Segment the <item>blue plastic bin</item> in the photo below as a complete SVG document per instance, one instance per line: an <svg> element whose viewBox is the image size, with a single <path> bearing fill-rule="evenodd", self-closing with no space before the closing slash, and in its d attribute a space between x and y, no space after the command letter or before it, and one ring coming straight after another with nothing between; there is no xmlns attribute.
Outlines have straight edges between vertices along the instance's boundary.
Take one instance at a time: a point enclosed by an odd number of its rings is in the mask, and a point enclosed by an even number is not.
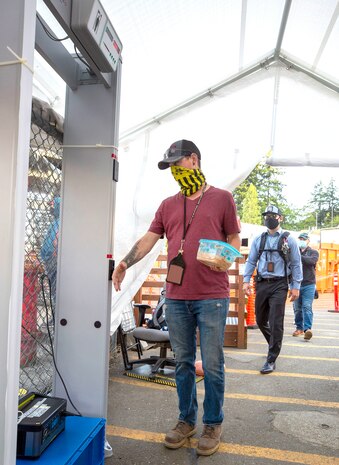
<svg viewBox="0 0 339 465"><path fill-rule="evenodd" d="M104 465L105 422L105 419L101 418L79 417L71 416L66 418L65 430L51 443L38 459L35 460L17 459L17 465L29 465L33 463L39 465Z"/></svg>

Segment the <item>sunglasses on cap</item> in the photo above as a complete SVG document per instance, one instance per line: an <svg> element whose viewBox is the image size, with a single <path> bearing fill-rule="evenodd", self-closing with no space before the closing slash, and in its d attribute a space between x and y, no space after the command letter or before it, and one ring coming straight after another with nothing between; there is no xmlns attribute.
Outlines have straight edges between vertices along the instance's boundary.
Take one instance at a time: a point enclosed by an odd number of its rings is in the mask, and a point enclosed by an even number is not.
<svg viewBox="0 0 339 465"><path fill-rule="evenodd" d="M178 151L179 152L181 157L192 156L190 155L194 152L181 149L171 148L167 150L164 155L164 160L174 158L175 153L176 154L179 155Z"/></svg>

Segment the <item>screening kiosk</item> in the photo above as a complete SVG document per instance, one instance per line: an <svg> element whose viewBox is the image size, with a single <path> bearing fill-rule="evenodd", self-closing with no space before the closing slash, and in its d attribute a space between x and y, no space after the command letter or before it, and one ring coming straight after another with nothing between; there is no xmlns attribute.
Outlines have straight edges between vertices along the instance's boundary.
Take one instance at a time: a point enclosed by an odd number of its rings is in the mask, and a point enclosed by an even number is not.
<svg viewBox="0 0 339 465"><path fill-rule="evenodd" d="M51 30L41 17L36 21L36 0L5 0L1 9L7 13L0 18L0 84L1 112L0 137L3 149L0 159L1 222L0 227L1 243L0 297L1 307L0 318L1 370L0 399L2 415L0 421L0 463L15 464L18 402L20 334L23 272L25 211L26 207L34 44L38 51L67 84L64 133L63 176L61 223L59 238L58 277L55 332L55 353L56 363L75 407L85 417L106 417L107 401L111 284L115 198L115 190L118 177L118 135L121 59L122 44L99 0L43 0L82 55L82 59L68 52L61 42L51 40L46 33ZM67 399L65 389L59 377L55 376L53 395ZM67 409L75 411L69 401Z"/></svg>

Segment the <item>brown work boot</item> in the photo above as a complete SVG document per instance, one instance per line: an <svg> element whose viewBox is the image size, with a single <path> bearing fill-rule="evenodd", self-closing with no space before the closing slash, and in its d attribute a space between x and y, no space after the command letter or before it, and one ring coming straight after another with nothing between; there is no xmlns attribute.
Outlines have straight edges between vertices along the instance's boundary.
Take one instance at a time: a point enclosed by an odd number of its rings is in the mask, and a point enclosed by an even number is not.
<svg viewBox="0 0 339 465"><path fill-rule="evenodd" d="M191 425L183 421L178 421L177 425L171 430L166 434L164 442L165 446L171 449L177 449L183 446L187 438L195 434L197 430L196 425Z"/></svg>
<svg viewBox="0 0 339 465"><path fill-rule="evenodd" d="M307 330L306 330L304 334L304 338L305 340L309 340L311 339L313 335L311 330L309 329Z"/></svg>
<svg viewBox="0 0 339 465"><path fill-rule="evenodd" d="M204 425L203 431L198 443L197 450L197 454L207 456L214 454L218 449L220 444L220 439L222 428L221 430L221 425L209 426L211 425Z"/></svg>
<svg viewBox="0 0 339 465"><path fill-rule="evenodd" d="M292 335L296 337L300 336L300 335L304 334L303 330L300 330L298 329L294 331Z"/></svg>

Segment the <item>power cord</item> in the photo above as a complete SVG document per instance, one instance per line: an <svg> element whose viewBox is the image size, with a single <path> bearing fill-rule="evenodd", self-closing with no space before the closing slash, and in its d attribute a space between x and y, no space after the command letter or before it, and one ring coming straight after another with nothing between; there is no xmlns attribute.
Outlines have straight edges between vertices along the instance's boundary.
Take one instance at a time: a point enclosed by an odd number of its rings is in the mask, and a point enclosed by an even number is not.
<svg viewBox="0 0 339 465"><path fill-rule="evenodd" d="M85 60L78 52L76 45L74 43L74 48L75 54L76 54L78 59L84 64L87 69L88 73L92 76L95 75L95 74L89 65Z"/></svg>
<svg viewBox="0 0 339 465"><path fill-rule="evenodd" d="M22 322L21 326L23 330L24 329L26 333L42 347L45 352L52 356L52 354L47 347L44 346L41 341L39 341L37 337L25 327L25 326Z"/></svg>
<svg viewBox="0 0 339 465"><path fill-rule="evenodd" d="M52 40L57 42L61 42L66 40L70 38L69 36L63 37L65 38L60 38L60 39L54 36L46 27L39 15L37 13L37 18L47 36ZM75 53L80 61L85 65L90 75L94 75L95 74L92 70L88 63L80 56L77 50L76 45L74 45L74 49Z"/></svg>
<svg viewBox="0 0 339 465"><path fill-rule="evenodd" d="M56 37L52 34L51 33L46 27L39 15L37 13L37 18L45 32L48 37L52 40L57 42L61 42L66 40L69 39L69 36L63 37L65 38L60 38L60 39Z"/></svg>
<svg viewBox="0 0 339 465"><path fill-rule="evenodd" d="M53 360L53 364L63 386L68 399L70 403L78 415L76 416L83 416L75 406L70 396L65 383L59 370L56 363L53 345L52 334L51 336L50 328L48 312L48 307L45 292L44 284L44 280L47 278L48 283L49 287L49 294L50 298L49 301L50 307L52 311L53 321L54 326L55 322L54 311L51 296L51 283L48 275L44 274L40 277L41 284L44 303L46 311L46 318L47 330L50 343L52 359Z"/></svg>

